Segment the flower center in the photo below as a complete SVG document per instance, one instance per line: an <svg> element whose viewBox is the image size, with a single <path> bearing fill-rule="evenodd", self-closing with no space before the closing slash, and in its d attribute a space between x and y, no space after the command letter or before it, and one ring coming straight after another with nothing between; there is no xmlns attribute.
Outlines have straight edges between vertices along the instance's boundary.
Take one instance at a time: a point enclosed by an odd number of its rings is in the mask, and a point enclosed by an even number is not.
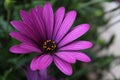
<svg viewBox="0 0 120 80"><path fill-rule="evenodd" d="M57 47L55 41L51 40L46 40L45 42L44 40L42 47L44 52L47 53L54 53L52 52L56 51Z"/></svg>

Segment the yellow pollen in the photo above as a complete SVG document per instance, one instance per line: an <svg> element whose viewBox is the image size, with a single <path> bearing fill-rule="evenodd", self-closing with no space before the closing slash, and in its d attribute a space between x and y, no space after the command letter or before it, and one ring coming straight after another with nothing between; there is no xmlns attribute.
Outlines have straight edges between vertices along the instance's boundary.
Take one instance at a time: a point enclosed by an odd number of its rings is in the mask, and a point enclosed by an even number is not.
<svg viewBox="0 0 120 80"><path fill-rule="evenodd" d="M47 52L51 52L55 51L57 47L55 41L50 40L47 40L43 43L43 47L42 45L43 50Z"/></svg>

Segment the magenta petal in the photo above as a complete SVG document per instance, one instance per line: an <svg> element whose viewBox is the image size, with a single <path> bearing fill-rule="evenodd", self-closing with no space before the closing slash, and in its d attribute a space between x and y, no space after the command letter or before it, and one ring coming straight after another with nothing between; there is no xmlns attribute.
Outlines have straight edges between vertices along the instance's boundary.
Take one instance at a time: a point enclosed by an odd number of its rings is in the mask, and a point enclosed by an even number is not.
<svg viewBox="0 0 120 80"><path fill-rule="evenodd" d="M38 5L36 8L36 10L39 14L41 17L42 15L43 8L42 7Z"/></svg>
<svg viewBox="0 0 120 80"><path fill-rule="evenodd" d="M29 30L30 28L34 34L38 33L38 29L34 28L36 27L34 22L35 18L34 20L33 17L31 14L31 11L29 15L26 11L22 10L20 12L21 19L22 17L23 23L24 23L29 26Z"/></svg>
<svg viewBox="0 0 120 80"><path fill-rule="evenodd" d="M21 44L13 46L10 48L10 52L16 53L19 54L29 53L34 52L41 53L41 51L38 47L37 49L37 46L31 43L21 43Z"/></svg>
<svg viewBox="0 0 120 80"><path fill-rule="evenodd" d="M75 11L71 11L67 13L62 23L58 32L57 31L57 35L55 39L57 43L65 36L63 35L67 35L66 34L72 25L76 17L76 12Z"/></svg>
<svg viewBox="0 0 120 80"><path fill-rule="evenodd" d="M20 10L20 15L24 23L26 23L28 25L32 26L31 21L29 14L25 11L24 10Z"/></svg>
<svg viewBox="0 0 120 80"><path fill-rule="evenodd" d="M50 55L43 55L39 57L38 60L38 68L39 70L47 68L52 62L53 61L53 57Z"/></svg>
<svg viewBox="0 0 120 80"><path fill-rule="evenodd" d="M10 49L10 52L18 54L26 54L31 52L33 51L26 49L20 47L22 46L18 45L14 45L16 46L12 46Z"/></svg>
<svg viewBox="0 0 120 80"><path fill-rule="evenodd" d="M13 27L22 33L27 34L24 28L24 27L28 28L29 27L27 26L21 21L12 21L9 23L11 23ZM30 29L28 29L28 30L29 30Z"/></svg>
<svg viewBox="0 0 120 80"><path fill-rule="evenodd" d="M26 35L19 33L21 32L10 32L9 35L14 38L18 40L18 41L25 42L31 42L31 40L25 36Z"/></svg>
<svg viewBox="0 0 120 80"><path fill-rule="evenodd" d="M62 23L65 13L65 8L64 7L60 7L55 13L55 23L53 35L53 39L55 39L55 37Z"/></svg>
<svg viewBox="0 0 120 80"><path fill-rule="evenodd" d="M41 39L45 40L46 38L46 36L44 26L39 17L40 14L37 14L37 10L36 12L32 7L30 10L30 14L32 19L32 23L33 22L35 27L36 27L37 30L36 31L38 32L38 36L42 38Z"/></svg>
<svg viewBox="0 0 120 80"><path fill-rule="evenodd" d="M33 59L31 62L30 67L32 71L33 69L33 71L38 69L38 60L39 56L38 56L34 58Z"/></svg>
<svg viewBox="0 0 120 80"><path fill-rule="evenodd" d="M24 25L26 24L27 26L24 26L29 29L26 30L31 30L29 31L33 33L31 34L35 34L33 35L38 37L39 36L39 32L37 28L34 27L36 26L34 22L35 18L33 21L33 16L32 16L25 11L23 10L21 10L20 13L21 17L23 21ZM24 28L25 27L23 27L23 28Z"/></svg>
<svg viewBox="0 0 120 80"><path fill-rule="evenodd" d="M27 49L32 51L35 52L41 53L41 50L35 45L37 44L27 43L22 43L20 44L21 48Z"/></svg>
<svg viewBox="0 0 120 80"><path fill-rule="evenodd" d="M57 52L56 55L63 60L69 63L75 63L76 61L76 59L74 57L72 52Z"/></svg>
<svg viewBox="0 0 120 80"><path fill-rule="evenodd" d="M86 53L80 52L72 52L74 57L78 60L84 62L90 62L91 61L90 57L85 54Z"/></svg>
<svg viewBox="0 0 120 80"><path fill-rule="evenodd" d="M75 40L84 34L89 30L90 26L89 24L82 24L80 25L79 25L74 28L62 39L58 45L60 47Z"/></svg>
<svg viewBox="0 0 120 80"><path fill-rule="evenodd" d="M72 73L72 68L70 64L66 62L55 56L54 57L54 62L55 64L63 73L67 75L71 75Z"/></svg>
<svg viewBox="0 0 120 80"><path fill-rule="evenodd" d="M27 25L21 21L11 21L11 23L14 27L15 28L23 34L28 36L35 41L39 43L40 41L38 40L40 40L38 36L37 38L35 34L34 36L33 30L30 28L31 27Z"/></svg>
<svg viewBox="0 0 120 80"><path fill-rule="evenodd" d="M35 57L32 61L30 65L30 68L33 70L41 70L46 68L52 63L53 59L51 55L43 54L45 55L38 56L40 57Z"/></svg>
<svg viewBox="0 0 120 80"><path fill-rule="evenodd" d="M59 50L82 50L87 49L91 47L92 47L92 43L88 41L77 41L72 43L71 43L65 46L60 48Z"/></svg>
<svg viewBox="0 0 120 80"><path fill-rule="evenodd" d="M54 16L51 4L50 3L46 3L43 9L43 19L45 23L47 33L49 40L52 36L53 28L54 20Z"/></svg>
<svg viewBox="0 0 120 80"><path fill-rule="evenodd" d="M36 71L32 71L28 66L24 66L26 67L23 67L24 72L27 78L27 80L36 80L37 77L38 79L38 72Z"/></svg>

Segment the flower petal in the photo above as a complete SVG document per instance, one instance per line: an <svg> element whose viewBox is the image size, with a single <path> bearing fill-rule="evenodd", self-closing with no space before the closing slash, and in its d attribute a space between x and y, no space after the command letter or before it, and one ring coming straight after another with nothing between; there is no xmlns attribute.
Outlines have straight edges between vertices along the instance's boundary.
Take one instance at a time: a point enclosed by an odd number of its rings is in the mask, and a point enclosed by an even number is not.
<svg viewBox="0 0 120 80"><path fill-rule="evenodd" d="M35 11L32 7L30 10L30 15L32 19L32 23L33 22L35 27L36 27L37 30L36 31L38 32L38 36L42 38L41 39L45 40L46 38L45 30L44 27L43 23L39 17L40 15L41 17L40 13L38 14L37 15L37 11Z"/></svg>
<svg viewBox="0 0 120 80"><path fill-rule="evenodd" d="M24 54L31 53L33 51L29 50L23 48L22 49L20 45L15 45L10 48L10 52L18 54Z"/></svg>
<svg viewBox="0 0 120 80"><path fill-rule="evenodd" d="M15 32L13 31L9 33L10 36L18 40L18 41L25 42L31 42L31 40L23 34L19 33L21 32Z"/></svg>
<svg viewBox="0 0 120 80"><path fill-rule="evenodd" d="M75 40L84 34L89 30L90 26L89 24L82 24L80 25L79 25L74 28L62 39L58 45L61 47L62 46L71 42Z"/></svg>
<svg viewBox="0 0 120 80"><path fill-rule="evenodd" d="M31 70L35 71L36 70L38 69L38 60L39 56L38 56L34 58L33 58L30 65Z"/></svg>
<svg viewBox="0 0 120 80"><path fill-rule="evenodd" d="M27 25L21 21L11 21L11 23L13 26L15 28L23 34L28 36L35 41L39 43L40 41L39 37L34 34L32 28L31 30L30 26Z"/></svg>
<svg viewBox="0 0 120 80"><path fill-rule="evenodd" d="M46 3L43 9L43 19L45 23L47 33L49 40L52 36L53 28L54 20L54 16L51 4L50 3Z"/></svg>
<svg viewBox="0 0 120 80"><path fill-rule="evenodd" d="M27 49L32 51L35 52L41 53L41 51L36 44L28 43L22 43L20 44L21 48Z"/></svg>
<svg viewBox="0 0 120 80"><path fill-rule="evenodd" d="M86 53L80 52L71 52L74 57L78 60L84 62L90 62L91 61L90 57L85 54Z"/></svg>
<svg viewBox="0 0 120 80"><path fill-rule="evenodd" d="M54 57L54 62L55 64L63 73L67 75L71 75L72 73L72 68L70 64L66 62L55 56Z"/></svg>
<svg viewBox="0 0 120 80"><path fill-rule="evenodd" d="M65 8L64 7L60 7L55 13L55 22L53 35L53 39L55 39L55 37L62 23L65 13Z"/></svg>
<svg viewBox="0 0 120 80"><path fill-rule="evenodd" d="M43 7L42 7L38 5L36 8L36 11L40 14L38 15L42 16Z"/></svg>
<svg viewBox="0 0 120 80"><path fill-rule="evenodd" d="M33 26L31 22L32 22L30 16L26 11L22 10L20 10L20 15L24 23L26 23L28 25Z"/></svg>
<svg viewBox="0 0 120 80"><path fill-rule="evenodd" d="M30 68L33 70L41 70L46 68L52 63L53 59L51 55L45 54L38 57L35 57L32 61L30 65Z"/></svg>
<svg viewBox="0 0 120 80"><path fill-rule="evenodd" d="M54 58L50 55L43 55L38 58L39 63L38 61L39 65L38 63L38 69L41 70L46 68L52 63L53 59Z"/></svg>
<svg viewBox="0 0 120 80"><path fill-rule="evenodd" d="M41 53L41 50L38 48L37 47L35 44L29 43L21 43L21 44L13 46L10 48L10 52L17 53L18 54L22 54L34 52Z"/></svg>
<svg viewBox="0 0 120 80"><path fill-rule="evenodd" d="M88 41L78 41L74 42L64 46L65 47L62 47L58 50L82 50L87 49L91 47L92 47L92 43Z"/></svg>
<svg viewBox="0 0 120 80"><path fill-rule="evenodd" d="M76 61L77 60L73 57L73 53L71 52L57 52L56 55L63 60L69 63L75 63Z"/></svg>
<svg viewBox="0 0 120 80"><path fill-rule="evenodd" d="M20 12L20 15L24 24L26 24L29 29L32 33L33 34L35 35L33 36L39 36L39 32L36 26L34 20L36 19L33 19L33 14L31 17L31 11L29 15L26 11L22 10Z"/></svg>
<svg viewBox="0 0 120 80"><path fill-rule="evenodd" d="M38 71L32 71L28 66L24 66L23 69L25 74L27 78L27 80L37 80L38 79L40 75L39 75Z"/></svg>
<svg viewBox="0 0 120 80"><path fill-rule="evenodd" d="M55 40L57 43L65 36L63 35L67 35L66 34L72 25L76 17L76 12L75 11L71 11L67 13L62 23L60 28L57 33Z"/></svg>

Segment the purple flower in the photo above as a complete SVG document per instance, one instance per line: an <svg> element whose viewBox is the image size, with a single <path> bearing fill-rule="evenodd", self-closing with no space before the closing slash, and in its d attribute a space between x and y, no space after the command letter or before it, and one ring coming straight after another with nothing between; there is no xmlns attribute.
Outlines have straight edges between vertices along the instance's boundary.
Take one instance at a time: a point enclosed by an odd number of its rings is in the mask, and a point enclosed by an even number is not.
<svg viewBox="0 0 120 80"><path fill-rule="evenodd" d="M47 74L47 70L45 69L40 71L36 70L37 71L33 71L27 66L26 65L23 69L25 73L26 77L27 75L27 80L55 80L55 78L51 76L48 76Z"/></svg>
<svg viewBox="0 0 120 80"><path fill-rule="evenodd" d="M120 0L115 0L119 3L120 3Z"/></svg>
<svg viewBox="0 0 120 80"><path fill-rule="evenodd" d="M89 24L81 24L71 29L70 29L76 17L76 11L72 10L65 14L65 9L64 7L60 7L54 14L52 8L53 7L49 4L51 3L46 3L44 7L38 6L37 5L36 9L31 8L29 13L23 10L20 11L20 13L22 20L18 21L11 21L12 26L18 30L19 31L10 32L10 36L20 41L22 43L11 47L10 50L12 53L21 54L27 54L33 52L35 52L39 54L39 55L35 57L32 61L30 65L30 68L33 70L41 70L46 68L53 62L63 73L67 75L71 75L72 73L72 68L70 64L72 64L76 62L76 60L78 60L84 62L90 62L91 60L85 53L78 51L81 50L87 49L91 47L92 47L92 43L84 40L78 41L75 40L84 34L89 30L90 26Z"/></svg>

